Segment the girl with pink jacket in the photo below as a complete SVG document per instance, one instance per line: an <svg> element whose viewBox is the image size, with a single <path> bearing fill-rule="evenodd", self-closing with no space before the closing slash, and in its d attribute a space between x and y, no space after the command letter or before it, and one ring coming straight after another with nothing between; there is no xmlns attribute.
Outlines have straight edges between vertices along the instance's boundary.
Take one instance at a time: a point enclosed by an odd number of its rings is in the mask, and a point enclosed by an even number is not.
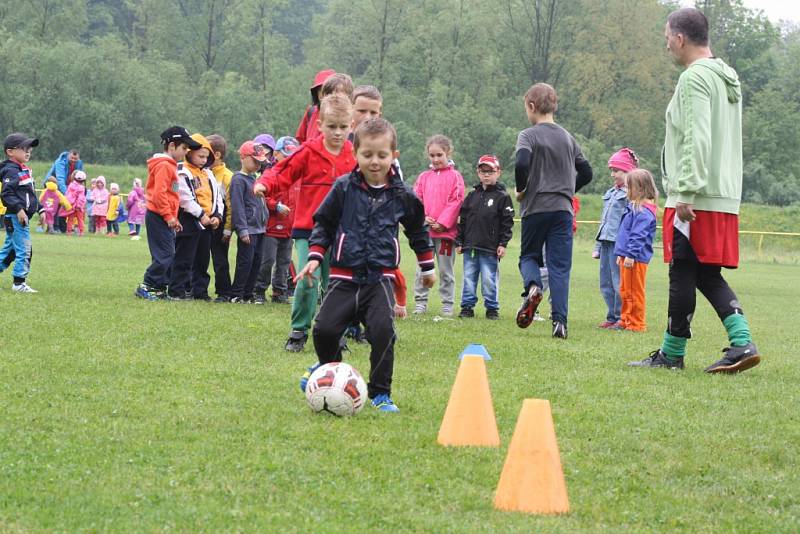
<svg viewBox="0 0 800 534"><path fill-rule="evenodd" d="M141 225L143 224L146 211L146 204L145 193L140 178L135 178L133 182L133 187L127 198L126 208L128 211L128 218L129 234L132 240L140 240L140 235Z"/></svg>
<svg viewBox="0 0 800 534"><path fill-rule="evenodd" d="M77 170L73 172L72 178L67 189L66 197L72 208L72 210L64 214L66 218L66 228L68 236L73 234L73 229L77 224L78 236L84 236L84 221L86 213L86 198L85 183L86 175L84 171Z"/></svg>
<svg viewBox="0 0 800 534"><path fill-rule="evenodd" d="M430 227L430 234L433 240L440 282L439 291L442 305L441 312L443 316L452 316L455 296L455 279L454 275L455 253L454 240L457 234L457 224L459 212L464 199L465 189L463 177L455 168L450 158L453 150L452 140L442 135L436 135L427 140L426 151L431 162L430 169L420 174L414 186L415 192L424 205L426 221ZM427 312L428 296L429 290L422 285L421 274L418 268L414 285L415 301L415 315Z"/></svg>
<svg viewBox="0 0 800 534"><path fill-rule="evenodd" d="M106 179L102 176L98 176L95 182L95 188L93 192L93 203L91 215L95 223L95 232L102 232L106 228L106 224L108 209L109 192L106 188Z"/></svg>

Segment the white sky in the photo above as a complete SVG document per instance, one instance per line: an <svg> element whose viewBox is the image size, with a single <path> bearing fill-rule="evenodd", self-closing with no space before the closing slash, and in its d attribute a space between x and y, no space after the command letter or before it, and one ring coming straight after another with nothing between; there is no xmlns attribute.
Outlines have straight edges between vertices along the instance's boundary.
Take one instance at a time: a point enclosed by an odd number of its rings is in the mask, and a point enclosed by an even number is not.
<svg viewBox="0 0 800 534"><path fill-rule="evenodd" d="M776 22L782 19L790 20L800 24L800 3L796 0L743 0L744 5L752 9L761 9L771 21Z"/></svg>

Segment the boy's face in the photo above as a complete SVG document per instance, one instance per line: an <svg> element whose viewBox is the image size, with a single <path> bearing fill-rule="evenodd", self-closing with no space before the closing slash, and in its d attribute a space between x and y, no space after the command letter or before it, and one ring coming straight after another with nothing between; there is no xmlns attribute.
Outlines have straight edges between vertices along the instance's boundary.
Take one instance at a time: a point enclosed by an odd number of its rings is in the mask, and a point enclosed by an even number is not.
<svg viewBox="0 0 800 534"><path fill-rule="evenodd" d="M188 145L184 143L175 144L171 142L168 146L167 150L171 157L177 161L183 161L185 158L189 150Z"/></svg>
<svg viewBox="0 0 800 534"><path fill-rule="evenodd" d="M488 165L480 165L477 170L478 177L480 181L484 188L496 184L502 172L500 169L495 169Z"/></svg>
<svg viewBox="0 0 800 534"><path fill-rule="evenodd" d="M611 176L614 180L615 187L620 188L625 185L625 177L626 173L620 169L614 168L610 169Z"/></svg>
<svg viewBox="0 0 800 534"><path fill-rule="evenodd" d="M103 182L99 181L97 182L96 183L96 187L99 189L104 189L105 185Z"/></svg>
<svg viewBox="0 0 800 534"><path fill-rule="evenodd" d="M393 160L397 157L398 153L396 150L392 150L392 139L390 134L385 134L370 136L366 136L360 139L359 147L355 154L360 170L369 183L376 185L386 182Z"/></svg>
<svg viewBox="0 0 800 534"><path fill-rule="evenodd" d="M320 130L323 136L326 147L335 150L340 150L344 144L351 129L353 124L352 117L348 114L334 114L332 113L320 118L318 122Z"/></svg>
<svg viewBox="0 0 800 534"><path fill-rule="evenodd" d="M206 148L199 148L201 149L194 150L188 153L187 158L188 162L196 167L203 168L206 164L210 155L210 151Z"/></svg>
<svg viewBox="0 0 800 534"><path fill-rule="evenodd" d="M241 163L243 171L248 174L256 172L260 167L261 163L251 156L246 156L241 158Z"/></svg>
<svg viewBox="0 0 800 534"><path fill-rule="evenodd" d="M354 102L354 128L357 127L366 120L374 118L381 117L382 111L382 102L377 100L371 99L360 95Z"/></svg>
<svg viewBox="0 0 800 534"><path fill-rule="evenodd" d="M448 166L449 152L439 145L434 143L428 146L428 156L434 169L442 169Z"/></svg>
<svg viewBox="0 0 800 534"><path fill-rule="evenodd" d="M20 164L24 164L28 162L30 158L31 154L32 148L28 147L29 148L17 148L7 149L6 152L8 158Z"/></svg>

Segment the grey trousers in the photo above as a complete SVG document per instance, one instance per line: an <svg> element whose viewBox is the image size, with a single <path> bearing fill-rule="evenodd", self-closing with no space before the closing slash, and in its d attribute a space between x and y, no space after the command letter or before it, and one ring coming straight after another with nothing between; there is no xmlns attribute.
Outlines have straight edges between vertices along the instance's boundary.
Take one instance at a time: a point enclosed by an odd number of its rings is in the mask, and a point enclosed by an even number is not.
<svg viewBox="0 0 800 534"><path fill-rule="evenodd" d="M453 310L455 295L455 283L454 268L456 255L454 241L449 239L433 238L434 249L437 265L437 275L439 288L439 292L443 309ZM414 285L414 291L415 301L417 308L427 308L429 289L422 286L421 271L417 268Z"/></svg>
<svg viewBox="0 0 800 534"><path fill-rule="evenodd" d="M287 282L292 253L292 238L280 238L265 236L263 254L259 274L253 291L257 294L264 294L271 284L273 288L273 295L282 294L287 294Z"/></svg>

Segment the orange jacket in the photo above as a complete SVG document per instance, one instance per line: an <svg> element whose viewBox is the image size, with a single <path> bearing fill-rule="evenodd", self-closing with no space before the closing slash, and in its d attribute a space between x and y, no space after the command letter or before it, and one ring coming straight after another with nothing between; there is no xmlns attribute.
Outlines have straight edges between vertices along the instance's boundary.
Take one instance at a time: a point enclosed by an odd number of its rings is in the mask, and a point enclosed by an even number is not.
<svg viewBox="0 0 800 534"><path fill-rule="evenodd" d="M173 158L166 154L161 153L155 155L148 160L148 176L146 186L146 202L148 210L158 214L167 221L177 218L179 205L177 163Z"/></svg>

